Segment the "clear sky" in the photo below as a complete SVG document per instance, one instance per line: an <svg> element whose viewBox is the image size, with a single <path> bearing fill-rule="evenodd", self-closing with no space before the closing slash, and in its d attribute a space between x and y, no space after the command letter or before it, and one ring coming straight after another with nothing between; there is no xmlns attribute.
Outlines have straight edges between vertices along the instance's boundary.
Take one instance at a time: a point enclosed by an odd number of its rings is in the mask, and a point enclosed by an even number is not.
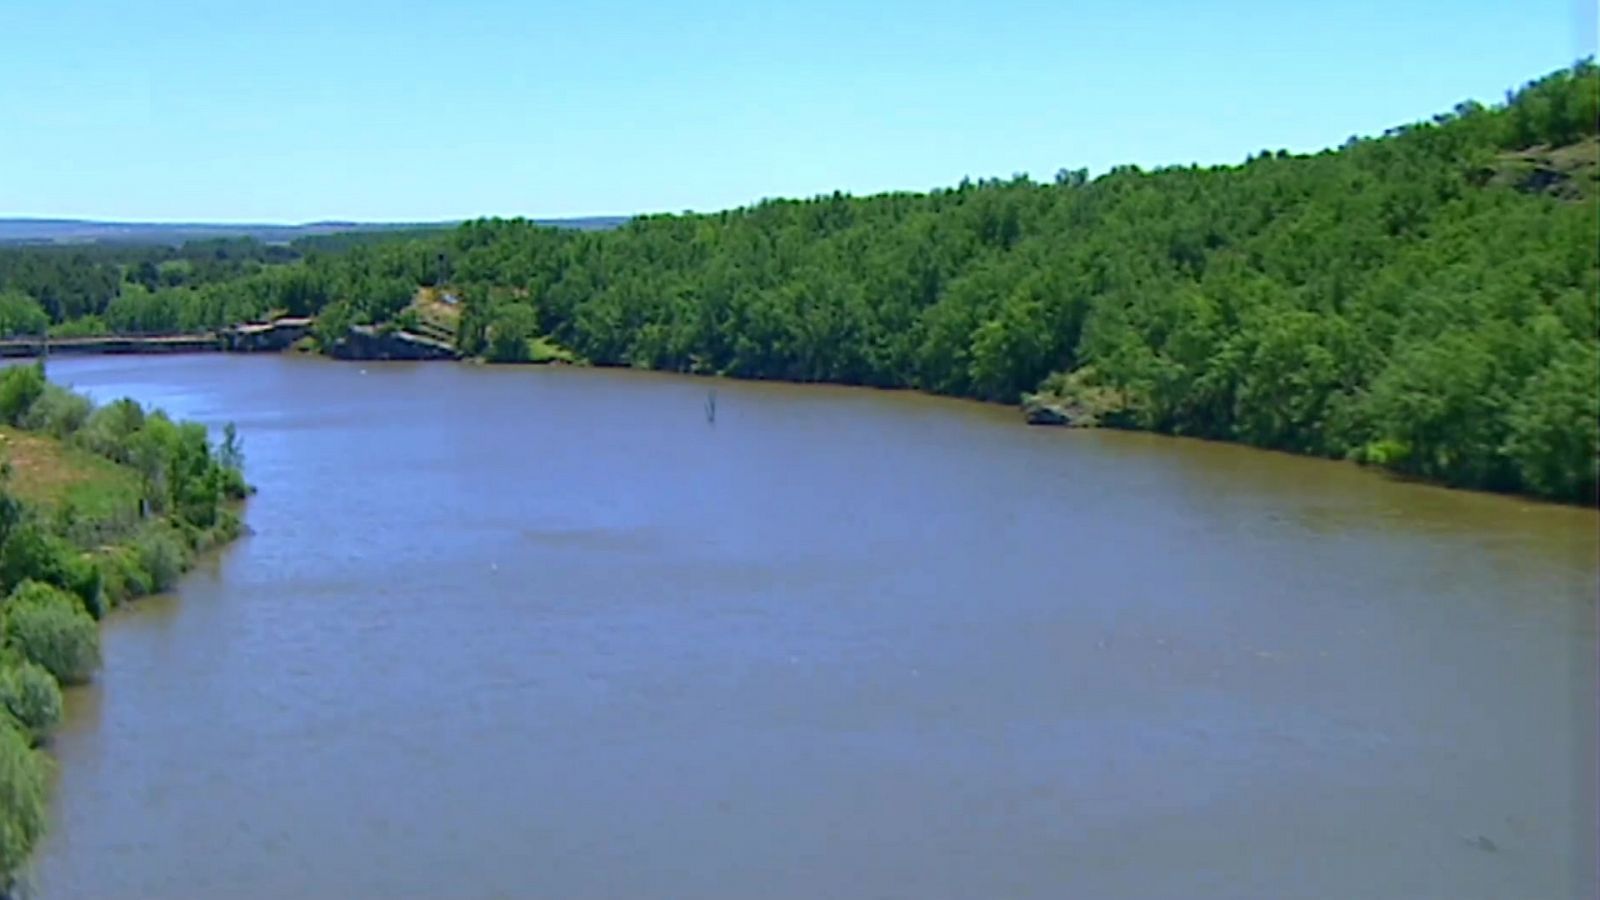
<svg viewBox="0 0 1600 900"><path fill-rule="evenodd" d="M948 0L561 0L179 2L156 0L0 0L0 215L178 221L428 220L486 215L558 216L724 208L768 197L926 188L1026 171L1042 181L1061 168L1233 162L1260 148L1314 150L1442 111L1463 99L1498 100L1506 89L1595 51L1595 0L1236 0L1232 2Z"/></svg>

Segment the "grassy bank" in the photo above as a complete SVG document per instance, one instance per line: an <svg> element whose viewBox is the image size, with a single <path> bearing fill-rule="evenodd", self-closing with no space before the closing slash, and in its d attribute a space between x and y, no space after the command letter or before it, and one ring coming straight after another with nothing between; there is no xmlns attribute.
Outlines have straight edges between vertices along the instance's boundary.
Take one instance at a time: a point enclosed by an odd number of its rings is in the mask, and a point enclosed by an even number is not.
<svg viewBox="0 0 1600 900"><path fill-rule="evenodd" d="M220 445L213 444L201 424L177 422L126 399L102 407L46 381L42 366L14 366L0 374L0 670L0 896L6 896L46 828L47 742L62 713L62 687L88 681L101 663L97 621L118 604L171 587L199 551L236 537L241 526L233 507L248 493L241 473L242 455L231 426Z"/></svg>

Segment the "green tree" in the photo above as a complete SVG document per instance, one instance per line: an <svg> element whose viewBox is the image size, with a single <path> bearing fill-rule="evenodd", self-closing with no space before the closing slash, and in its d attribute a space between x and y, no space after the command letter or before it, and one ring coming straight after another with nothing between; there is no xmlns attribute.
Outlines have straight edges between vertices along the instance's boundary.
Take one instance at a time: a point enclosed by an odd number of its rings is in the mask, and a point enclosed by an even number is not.
<svg viewBox="0 0 1600 900"><path fill-rule="evenodd" d="M332 346L347 335L351 327L356 324L356 313L347 302L340 301L329 305L323 309L317 318L314 331L318 342L324 349Z"/></svg>
<svg viewBox="0 0 1600 900"><path fill-rule="evenodd" d="M1418 345L1397 358L1373 385L1368 408L1380 440L1404 451L1387 463L1403 471L1454 484L1495 487L1506 485L1505 460L1500 450L1504 442L1504 413L1509 400L1496 378L1496 359L1470 333L1453 332L1431 343Z"/></svg>
<svg viewBox="0 0 1600 900"><path fill-rule="evenodd" d="M1600 361L1593 349L1574 342L1570 349L1529 379L1509 413L1510 432L1505 448L1524 485L1534 493L1553 498L1594 502L1600 473L1600 393L1595 389L1600 382Z"/></svg>
<svg viewBox="0 0 1600 900"><path fill-rule="evenodd" d="M0 291L0 337L8 337L20 335L45 335L50 323L48 315L36 300L20 292L14 291Z"/></svg>
<svg viewBox="0 0 1600 900"><path fill-rule="evenodd" d="M496 308L488 330L487 358L496 362L527 362L530 357L530 343L538 334L538 321L536 312L526 304L508 303Z"/></svg>

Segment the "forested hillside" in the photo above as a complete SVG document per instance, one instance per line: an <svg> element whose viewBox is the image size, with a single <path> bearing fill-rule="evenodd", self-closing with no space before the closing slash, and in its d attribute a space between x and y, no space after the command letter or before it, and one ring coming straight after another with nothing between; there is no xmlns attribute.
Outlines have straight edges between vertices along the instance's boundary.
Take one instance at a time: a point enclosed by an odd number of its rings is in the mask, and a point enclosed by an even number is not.
<svg viewBox="0 0 1600 900"><path fill-rule="evenodd" d="M1052 181L982 180L928 193L773 201L717 214L641 217L612 232L562 232L523 221L476 221L433 239L359 244L201 284L158 284L127 271L86 310L46 301L44 310L59 328L75 314L120 331L194 330L273 312L321 313L326 323L387 322L403 312L419 285L449 285L465 299L459 342L468 351L511 362L554 343L592 362L750 377L905 387L1011 403L1038 389L1087 407L1107 423L1368 462L1448 484L1574 500L1594 498L1600 426L1600 259L1596 145L1600 78L1591 60L1534 82L1492 108L1465 102L1449 113L1310 156L1265 151L1236 166L1059 172ZM17 319L31 302L15 294L0 307L0 325Z"/></svg>

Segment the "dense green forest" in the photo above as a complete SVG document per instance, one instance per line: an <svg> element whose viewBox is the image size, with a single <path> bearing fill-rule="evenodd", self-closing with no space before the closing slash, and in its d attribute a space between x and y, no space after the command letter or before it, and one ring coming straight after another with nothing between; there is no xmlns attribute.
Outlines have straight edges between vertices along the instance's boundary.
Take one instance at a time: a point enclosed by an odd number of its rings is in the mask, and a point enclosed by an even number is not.
<svg viewBox="0 0 1600 900"><path fill-rule="evenodd" d="M131 597L168 589L198 550L237 535L240 523L229 505L245 496L240 443L230 426L220 444L212 444L203 425L177 422L126 399L102 407L46 381L41 365L22 365L0 372L0 897L44 831L48 760L38 749L62 714L61 686L87 681L100 662L96 619Z"/></svg>
<svg viewBox="0 0 1600 900"><path fill-rule="evenodd" d="M1593 499L1600 448L1600 192L1596 185L1600 74L1589 60L1531 83L1493 107L1467 101L1434 118L1308 156L1264 151L1235 166L1061 171L1047 184L1024 177L970 181L935 192L777 200L715 214L645 216L606 233L559 231L521 220L476 220L444 235L292 248L294 260L244 259L226 276L181 259L64 267L61 287L15 279L0 262L0 323L136 332L196 330L275 313L321 314L324 332L403 318L419 286L447 286L463 298L458 341L464 351L504 362L530 359L555 347L594 363L735 376L902 387L1008 403L1040 390L1113 424L1366 462L1446 484L1572 500Z"/></svg>

